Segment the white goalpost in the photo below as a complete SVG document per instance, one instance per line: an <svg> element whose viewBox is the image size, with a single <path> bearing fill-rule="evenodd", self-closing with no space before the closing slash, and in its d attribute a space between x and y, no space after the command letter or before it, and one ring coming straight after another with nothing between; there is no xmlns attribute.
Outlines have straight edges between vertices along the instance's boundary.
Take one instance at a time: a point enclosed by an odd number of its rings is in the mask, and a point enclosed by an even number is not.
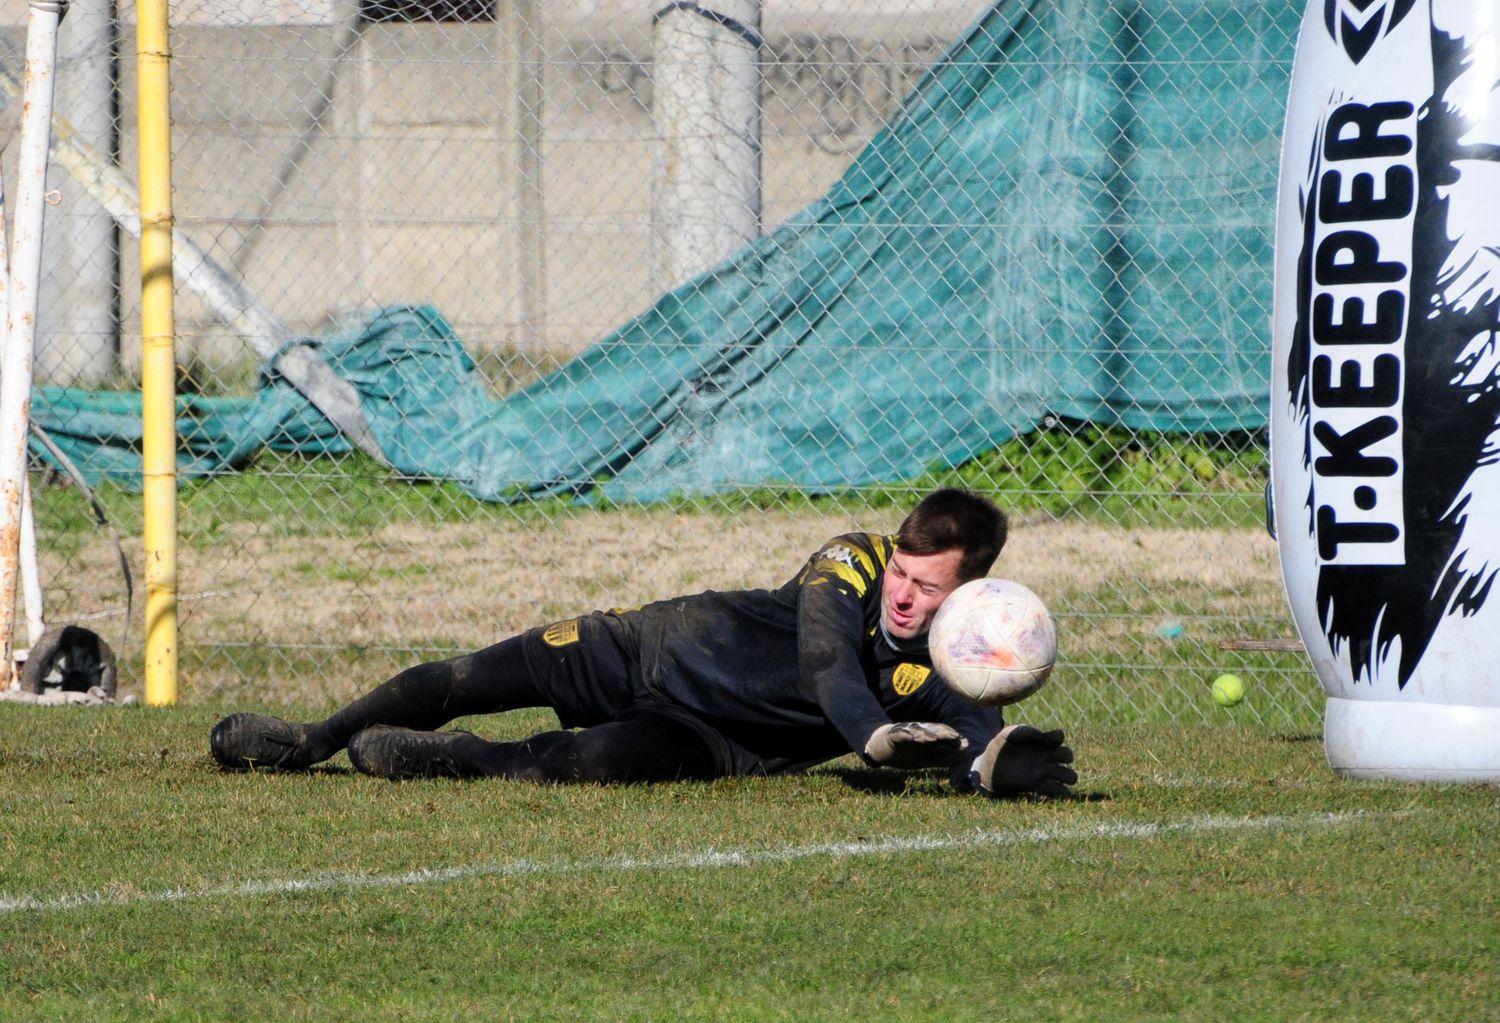
<svg viewBox="0 0 1500 1023"><path fill-rule="evenodd" d="M36 312L41 269L41 246L46 195L46 179L59 22L66 8L66 0L31 0L28 15L16 212L10 271L6 276L6 323L0 379L0 680L8 690L15 676L14 634L16 613L15 600L18 574L31 577L24 589L36 613L27 615L31 626L41 629L40 592L35 555L34 528L29 526L29 489L25 478ZM25 539L32 538L28 552Z"/></svg>

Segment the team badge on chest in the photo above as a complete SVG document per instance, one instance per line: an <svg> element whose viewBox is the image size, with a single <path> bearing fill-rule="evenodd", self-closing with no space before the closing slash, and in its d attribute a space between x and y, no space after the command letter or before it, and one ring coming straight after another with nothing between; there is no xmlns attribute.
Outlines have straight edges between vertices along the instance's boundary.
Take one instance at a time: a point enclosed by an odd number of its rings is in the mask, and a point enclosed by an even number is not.
<svg viewBox="0 0 1500 1023"><path fill-rule="evenodd" d="M926 682L930 675L931 669L925 666L909 663L901 663L895 670L892 677L892 684L897 695L905 697L912 694Z"/></svg>

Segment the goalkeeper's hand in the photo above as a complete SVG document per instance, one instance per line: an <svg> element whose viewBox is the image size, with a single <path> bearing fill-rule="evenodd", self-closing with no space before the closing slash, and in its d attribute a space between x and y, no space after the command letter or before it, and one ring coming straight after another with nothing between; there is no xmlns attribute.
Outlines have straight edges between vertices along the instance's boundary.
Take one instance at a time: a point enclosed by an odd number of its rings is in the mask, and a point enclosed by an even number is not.
<svg viewBox="0 0 1500 1023"><path fill-rule="evenodd" d="M1070 765L1075 757L1071 748L1064 744L1064 732L1060 729L1044 732L1028 725L1012 725L1001 730L973 762L970 779L973 786L986 795L1001 797L1033 792L1055 798L1065 798L1070 795L1069 786L1077 782L1079 776Z"/></svg>
<svg viewBox="0 0 1500 1023"><path fill-rule="evenodd" d="M875 765L908 770L937 767L950 767L961 761L969 744L967 740L951 727L943 723L902 722L883 725L876 729L867 743L863 754Z"/></svg>

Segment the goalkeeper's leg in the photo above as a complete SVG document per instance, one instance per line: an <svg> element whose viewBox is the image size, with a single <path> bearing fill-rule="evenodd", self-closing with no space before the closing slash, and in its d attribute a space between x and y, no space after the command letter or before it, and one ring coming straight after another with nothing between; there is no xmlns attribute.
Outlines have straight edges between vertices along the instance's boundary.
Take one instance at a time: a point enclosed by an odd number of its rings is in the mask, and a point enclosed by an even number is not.
<svg viewBox="0 0 1500 1023"><path fill-rule="evenodd" d="M474 653L409 668L321 722L299 723L259 714L234 714L220 721L211 732L210 743L214 757L224 767L234 769L254 768L303 769L334 756L357 732L379 723L417 730L434 729L458 717L546 705L522 653L521 637L515 637Z"/></svg>
<svg viewBox="0 0 1500 1023"><path fill-rule="evenodd" d="M349 744L350 761L363 773L395 779L438 777L501 777L544 783L640 783L694 779L705 780L731 773L726 754L710 739L709 734L683 720L679 715L653 708L631 708L617 720L576 731L549 731L519 742L491 742L463 731L436 732L377 727L360 732Z"/></svg>

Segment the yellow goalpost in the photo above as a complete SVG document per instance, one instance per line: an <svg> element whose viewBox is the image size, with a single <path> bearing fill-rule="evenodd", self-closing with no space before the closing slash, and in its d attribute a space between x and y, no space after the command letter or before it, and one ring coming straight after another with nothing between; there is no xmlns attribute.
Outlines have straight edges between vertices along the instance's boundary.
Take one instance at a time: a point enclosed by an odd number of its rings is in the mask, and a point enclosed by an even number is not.
<svg viewBox="0 0 1500 1023"><path fill-rule="evenodd" d="M167 0L137 0L137 49L142 301L142 348L145 581L145 701L151 705L174 704L177 699L177 487L175 453L175 364L172 243L173 229L169 81L170 54Z"/></svg>

